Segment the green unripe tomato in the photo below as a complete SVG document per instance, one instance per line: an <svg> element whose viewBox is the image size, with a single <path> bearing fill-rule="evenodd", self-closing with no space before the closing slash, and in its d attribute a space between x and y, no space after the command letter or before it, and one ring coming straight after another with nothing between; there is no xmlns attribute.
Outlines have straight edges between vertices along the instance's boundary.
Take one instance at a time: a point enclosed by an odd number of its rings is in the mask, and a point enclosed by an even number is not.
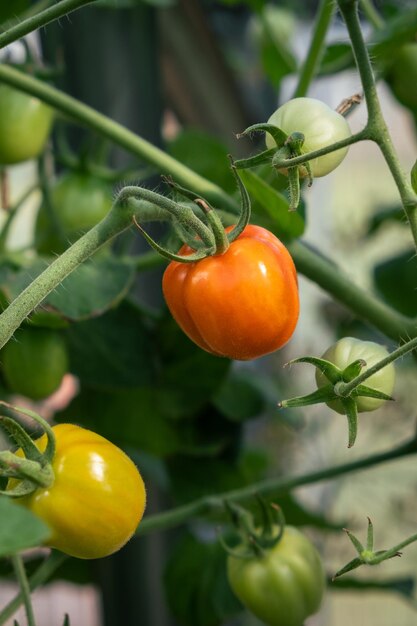
<svg viewBox="0 0 417 626"><path fill-rule="evenodd" d="M9 165L22 162L38 156L43 149L49 135L53 119L53 110L38 99L1 83L0 88L0 165Z"/></svg>
<svg viewBox="0 0 417 626"><path fill-rule="evenodd" d="M314 546L300 531L293 527L286 526L281 539L273 548L267 549L262 557L254 556L250 559L228 556L227 563L227 575L232 590L247 609L268 626L303 626L305 619L319 610L325 588L325 575L320 557Z"/></svg>
<svg viewBox="0 0 417 626"><path fill-rule="evenodd" d="M364 341L350 337L345 337L340 340L330 347L330 348L320 357L333 363L338 367L343 370L350 364L359 359L363 359L367 364L361 371L365 371L379 361L388 356L388 352L385 347L370 341ZM395 366L391 363L365 380L364 385L391 396L394 387L395 379ZM385 400L375 398L357 397L357 406L358 412L374 411L384 404ZM334 400L326 404L335 411L341 414L345 414L345 410L339 400ZM329 384L329 380L318 370L316 370L316 383L319 388Z"/></svg>
<svg viewBox="0 0 417 626"><path fill-rule="evenodd" d="M276 110L269 119L268 123L275 125L289 135L295 132L301 132L305 138L302 149L304 153L320 149L351 136L351 130L345 118L321 101L311 98L300 97L290 100ZM310 161L313 177L320 177L332 172L340 164L347 154L348 146ZM277 146L271 135L266 133L266 144L269 150ZM306 176L305 168L300 168L300 173Z"/></svg>
<svg viewBox="0 0 417 626"><path fill-rule="evenodd" d="M395 56L388 73L388 81L393 92L396 97L401 103L417 112L417 43L408 43L401 47L400 52Z"/></svg>
<svg viewBox="0 0 417 626"><path fill-rule="evenodd" d="M4 377L9 388L13 392L35 400L39 400L48 396L58 389L65 374L68 370L68 359L66 347L63 337L56 331L38 328L22 328L17 331L15 335L5 346L0 354L3 367Z"/></svg>
<svg viewBox="0 0 417 626"><path fill-rule="evenodd" d="M51 199L56 217L60 224L64 236L62 240L51 223L45 206L40 206L35 227L35 239L37 250L44 254L59 254L83 234L94 226L105 217L112 205L112 195L110 186L101 180L86 173L68 172L63 175L56 183L51 190Z"/></svg>

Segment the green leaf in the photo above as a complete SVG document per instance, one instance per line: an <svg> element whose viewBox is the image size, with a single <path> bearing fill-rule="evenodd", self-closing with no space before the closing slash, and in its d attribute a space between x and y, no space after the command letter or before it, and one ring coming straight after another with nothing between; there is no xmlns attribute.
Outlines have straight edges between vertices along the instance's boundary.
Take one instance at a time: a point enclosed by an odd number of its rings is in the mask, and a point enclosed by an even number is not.
<svg viewBox="0 0 417 626"><path fill-rule="evenodd" d="M160 8L164 8L176 5L176 0L99 0L96 5L108 8L123 9L133 8L143 3Z"/></svg>
<svg viewBox="0 0 417 626"><path fill-rule="evenodd" d="M36 517L28 510L22 506L14 502L8 497L0 496L0 557L10 556L25 549L41 545L50 536L50 530L40 519Z"/></svg>
<svg viewBox="0 0 417 626"><path fill-rule="evenodd" d="M408 599L412 599L414 595L415 579L410 577L399 578L384 580L365 580L357 578L344 577L338 579L335 583L334 590L342 590L364 592L368 592L372 590L384 592L389 591L398 593Z"/></svg>
<svg viewBox="0 0 417 626"><path fill-rule="evenodd" d="M390 222L401 223L406 227L406 219L404 211L401 206L395 206L386 208L378 212L372 216L369 222L367 231L366 236L370 236L379 230L381 226L385 225L385 224Z"/></svg>
<svg viewBox="0 0 417 626"><path fill-rule="evenodd" d="M67 332L69 354L71 367L71 371L81 379L82 385L99 389L112 390L145 386L153 380L154 364L154 348L151 334L145 324L143 315L128 303L124 302L118 307L97 318L88 320L71 325Z"/></svg>
<svg viewBox="0 0 417 626"><path fill-rule="evenodd" d="M58 422L71 421L97 432L122 447L129 446L135 447L158 456L170 455L183 449L184 445L180 432L176 427L176 423L167 420L157 407L157 390L148 387L123 391L113 392L97 391L90 389L82 389L80 393L64 411L55 416Z"/></svg>
<svg viewBox="0 0 417 626"><path fill-rule="evenodd" d="M172 418L177 419L188 417L197 413L212 397L222 382L230 366L230 360L214 356L202 350L187 338L170 316L166 316L161 322L156 334L154 348L158 351L161 364L160 375L158 383L158 406L167 415Z"/></svg>
<svg viewBox="0 0 417 626"><path fill-rule="evenodd" d="M219 625L232 616L242 610L239 602L232 592L227 581L226 568L226 553L219 543L203 543L187 532L175 546L165 570L164 581L169 606L175 619L185 626L214 626Z"/></svg>
<svg viewBox="0 0 417 626"><path fill-rule="evenodd" d="M265 475L267 459L263 452L250 450L243 455L239 455L237 459L224 457L206 458L199 458L197 463L195 458L178 455L168 459L166 463L170 479L170 487L171 493L177 504L183 504L202 497L218 494L243 487L262 479ZM217 519L224 519L226 514L221 514ZM206 480L209 475L211 480Z"/></svg>
<svg viewBox="0 0 417 626"><path fill-rule="evenodd" d="M256 200L256 205L253 207L255 212L265 216L271 220L274 226L274 232L285 239L294 238L301 236L304 230L304 220L298 212L290 212L288 199L263 180L256 173L246 170L241 170L240 175L252 199Z"/></svg>
<svg viewBox="0 0 417 626"><path fill-rule="evenodd" d="M409 249L407 251L387 260L375 267L374 272L374 279L376 287L380 295L392 306L405 315L409 316L413 316L417 315L417 291L416 287L417 265L417 260L414 249Z"/></svg>
<svg viewBox="0 0 417 626"><path fill-rule="evenodd" d="M256 372L255 375L250 371L233 368L227 377L217 391L213 401L217 409L221 411L228 418L235 421L243 421L260 415L266 409L266 399L256 379Z"/></svg>
<svg viewBox="0 0 417 626"><path fill-rule="evenodd" d="M71 320L80 320L98 316L117 304L127 293L134 279L134 268L114 257L106 257L85 262L64 280L43 302L43 307L52 308L56 310L64 317ZM45 260L37 259L33 265L18 272L8 287L11 301L28 286L47 266Z"/></svg>
<svg viewBox="0 0 417 626"><path fill-rule="evenodd" d="M278 87L281 81L285 76L294 72L297 68L296 60L289 46L284 40L274 36L273 30L269 28L264 31L264 37L261 44L261 61L265 74L270 80L274 87Z"/></svg>
<svg viewBox="0 0 417 626"><path fill-rule="evenodd" d="M194 171L217 184L227 193L232 194L236 191L236 184L230 169L230 162L228 156L228 150L221 142L209 135L200 131L194 130L186 130L181 133L171 142L167 146L168 153L185 165L191 167Z"/></svg>
<svg viewBox="0 0 417 626"><path fill-rule="evenodd" d="M0 2L0 21L1 31L6 30L6 28L16 24L21 13L22 13L28 8L30 4L30 0L13 0L10 2ZM6 24L4 23L10 21Z"/></svg>
<svg viewBox="0 0 417 626"><path fill-rule="evenodd" d="M346 43L336 43L326 47L321 63L320 70L319 69L321 75L331 74L339 72L354 66L354 60L351 45Z"/></svg>

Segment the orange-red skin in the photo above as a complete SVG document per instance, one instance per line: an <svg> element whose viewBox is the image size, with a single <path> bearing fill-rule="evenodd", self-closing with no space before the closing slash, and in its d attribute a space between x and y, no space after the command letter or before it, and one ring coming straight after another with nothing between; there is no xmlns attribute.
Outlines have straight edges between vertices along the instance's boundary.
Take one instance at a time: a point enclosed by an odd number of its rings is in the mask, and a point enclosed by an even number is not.
<svg viewBox="0 0 417 626"><path fill-rule="evenodd" d="M229 247L225 253L209 257L191 264L172 261L165 271L162 284L165 300L175 320L190 339L203 349L215 355L240 360L254 359L279 349L289 340L295 329L299 314L299 296L296 270L291 256L286 248L275 235L260 226L248 225L243 232ZM178 253L186 256L194 251L186 245Z"/></svg>

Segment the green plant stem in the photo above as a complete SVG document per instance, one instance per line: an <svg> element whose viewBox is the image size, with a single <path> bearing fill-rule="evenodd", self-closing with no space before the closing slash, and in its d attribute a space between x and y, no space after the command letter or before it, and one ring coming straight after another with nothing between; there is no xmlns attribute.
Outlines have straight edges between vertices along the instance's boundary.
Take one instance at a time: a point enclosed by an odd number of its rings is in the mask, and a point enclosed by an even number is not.
<svg viewBox="0 0 417 626"><path fill-rule="evenodd" d="M375 142L380 148L397 186L405 212L409 222L415 245L417 250L417 197L414 193L410 183L401 168L389 131L382 113L377 91L376 84L368 52L362 33L358 12L358 0L338 0L339 7L345 21L351 41L353 51L363 87L368 113L368 122L365 130L369 138Z"/></svg>
<svg viewBox="0 0 417 626"><path fill-rule="evenodd" d="M417 348L417 338L415 338L401 346L384 358L376 363L371 367L362 372L360 375L353 379L348 383L341 382L336 384L335 388L335 392L342 397L347 397L357 386L361 384L371 376L391 363Z"/></svg>
<svg viewBox="0 0 417 626"><path fill-rule="evenodd" d="M417 533L408 538L398 544L392 548L385 551L381 554L377 556L373 557L369 563L371 565L376 565L388 559L398 555L399 551L405 547L416 541L417 541Z"/></svg>
<svg viewBox="0 0 417 626"><path fill-rule="evenodd" d="M39 187L35 184L28 188L15 204L14 206L8 209L6 219L0 233L0 253L4 251L6 247L7 239L12 223L18 211L24 203L34 191Z"/></svg>
<svg viewBox="0 0 417 626"><path fill-rule="evenodd" d="M385 26L385 22L381 15L376 9L373 4L372 0L360 0L360 3L365 14L368 20L372 25L375 29L379 30Z"/></svg>
<svg viewBox="0 0 417 626"><path fill-rule="evenodd" d="M15 572L16 577L19 582L21 590L23 601L25 608L27 618L28 626L36 626L31 599L31 593L29 583L26 574L22 558L19 554L14 554L11 558Z"/></svg>
<svg viewBox="0 0 417 626"><path fill-rule="evenodd" d="M225 509L225 501L243 503L254 499L258 496L263 496L270 499L279 497L298 487L327 480L332 480L339 476L403 457L417 452L417 440L415 436L414 438L386 452L374 454L348 463L334 466L314 472L291 478L274 478L265 480L240 489L234 490L213 496L204 497L168 511L146 517L139 526L136 532L141 535L156 531L164 530L178 526L191 519L213 513L223 513Z"/></svg>
<svg viewBox="0 0 417 626"><path fill-rule="evenodd" d="M317 18L315 24L313 34L307 55L301 69L297 86L293 97L301 97L306 95L309 87L318 69L324 51L325 39L326 35L336 7L333 0L321 0L318 10Z"/></svg>
<svg viewBox="0 0 417 626"><path fill-rule="evenodd" d="M238 213L238 207L232 198L217 186L194 172L164 152L111 119L53 87L46 84L33 77L26 75L10 66L0 64L0 82L4 82L23 91L39 98L73 120L98 132L136 156L155 166L159 172L173 177L176 181L185 186L191 188L214 205L230 210L234 213Z"/></svg>
<svg viewBox="0 0 417 626"><path fill-rule="evenodd" d="M23 20L0 35L0 49L21 38L31 32L83 6L95 1L96 0L63 0L51 6L44 9L40 12Z"/></svg>
<svg viewBox="0 0 417 626"><path fill-rule="evenodd" d="M406 317L394 310L384 303L376 299L373 295L354 284L348 276L332 262L306 245L294 240L287 245L298 271L313 281L349 309L354 312L362 319L369 322L387 336L397 341L407 336L414 337L417 333L417 321Z"/></svg>
<svg viewBox="0 0 417 626"><path fill-rule="evenodd" d="M32 591L46 582L51 576L62 564L68 557L62 553L53 551L49 558L45 559L39 567L29 579L28 583L30 591ZM0 626L3 626L6 622L19 608L24 601L24 597L22 591L17 594L15 598L8 603L0 612Z"/></svg>
<svg viewBox="0 0 417 626"><path fill-rule="evenodd" d="M155 166L158 171L173 175L186 187L192 189L214 205L222 207L234 214L239 213L239 207L236 201L222 190L163 152L115 122L62 92L43 83L35 78L27 76L9 66L0 65L0 80L38 97L80 123L94 129L138 157ZM415 331L415 322L400 315L370 295L351 285L346 277L334 270L330 262L325 263L322 258L300 242L293 242L290 247L298 269L333 295L351 310L375 325L384 333L397 340L405 334L413 335ZM15 320L13 328L9 324L7 332L0 333L1 342L17 328L22 314L18 311L14 315L16 305L14 301L7 310L8 321ZM27 289L25 297L31 299L33 308L40 304L49 292L42 292L37 284L36 295L32 293L32 286ZM77 266L80 261L73 264L74 255L79 255L79 249L71 247L66 254L62 269L69 258L72 264L65 276ZM362 139L368 138L366 129L342 142L343 146L351 144ZM291 165L297 165L305 161L305 155L287 161ZM313 156L320 156L331 151L332 146L309 154ZM28 316L32 309L27 305L24 310ZM92 253L97 247L91 246ZM87 252L83 259L89 257Z"/></svg>
<svg viewBox="0 0 417 626"><path fill-rule="evenodd" d="M367 129L365 129L357 133L335 143L317 150L305 153L299 156L293 157L289 159L283 159L274 163L274 166L279 169L292 167L303 164L318 157L328 154L336 150L367 139L372 139Z"/></svg>

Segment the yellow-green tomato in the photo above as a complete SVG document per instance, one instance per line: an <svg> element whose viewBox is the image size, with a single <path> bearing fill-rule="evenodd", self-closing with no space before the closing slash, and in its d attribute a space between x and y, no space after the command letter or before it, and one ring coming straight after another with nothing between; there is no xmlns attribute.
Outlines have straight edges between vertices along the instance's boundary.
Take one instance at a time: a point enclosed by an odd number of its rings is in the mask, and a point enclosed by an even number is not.
<svg viewBox="0 0 417 626"><path fill-rule="evenodd" d="M350 337L344 337L333 345L320 357L331 362L342 370L355 361L361 359L367 363L361 371L362 373L379 361L387 357L389 353L384 346L370 341L364 341ZM363 384L376 390L391 396L394 387L395 379L395 366L391 363L365 380ZM359 412L374 411L386 401L378 398L357 397L357 408ZM345 410L339 400L335 400L327 403L328 406L340 414L345 414ZM319 388L329 384L329 380L318 370L316 370L316 383Z"/></svg>
<svg viewBox="0 0 417 626"><path fill-rule="evenodd" d="M53 113L52 109L36 98L3 84L0 87L0 165L9 165L19 163L38 156L43 149L49 135L53 119Z"/></svg>
<svg viewBox="0 0 417 626"><path fill-rule="evenodd" d="M227 562L228 580L233 591L245 607L268 626L304 626L305 619L319 610L325 589L325 575L320 557L315 547L300 531L293 527L286 526L281 540L272 548L265 550L264 556L247 559L229 556Z"/></svg>
<svg viewBox="0 0 417 626"><path fill-rule="evenodd" d="M417 113L417 43L413 42L404 45L400 48L398 53L394 58L387 75L388 81L394 94L400 102Z"/></svg>
<svg viewBox="0 0 417 626"><path fill-rule="evenodd" d="M60 237L49 216L46 208L43 204L39 210L35 227L35 241L38 252L45 254L60 254L71 244L105 217L112 205L112 191L107 183L87 173L67 172L60 177L51 190L51 200L55 216L63 237Z"/></svg>
<svg viewBox="0 0 417 626"><path fill-rule="evenodd" d="M35 400L39 400L48 396L58 389L69 366L66 345L62 335L57 331L49 329L24 327L18 330L1 351L0 356L5 380L10 391Z"/></svg>
<svg viewBox="0 0 417 626"><path fill-rule="evenodd" d="M55 479L51 487L38 489L30 495L18 500L45 522L52 531L47 546L56 548L69 555L83 559L93 559L108 556L123 547L132 536L142 518L146 502L146 493L144 483L136 466L122 450L100 435L76 425L65 423L53 427L56 439L56 453L52 463ZM42 452L46 445L46 434L34 442Z"/></svg>
<svg viewBox="0 0 417 626"><path fill-rule="evenodd" d="M290 100L276 110L269 119L268 123L275 125L289 135L295 132L301 132L305 138L302 149L304 153L320 149L351 136L351 130L345 118L321 101L311 98L301 97ZM348 146L310 161L313 176L318 177L324 176L332 171L340 164L347 154ZM266 132L266 144L268 148L273 148L277 145L270 134ZM304 168L300 168L300 173L306 175Z"/></svg>

